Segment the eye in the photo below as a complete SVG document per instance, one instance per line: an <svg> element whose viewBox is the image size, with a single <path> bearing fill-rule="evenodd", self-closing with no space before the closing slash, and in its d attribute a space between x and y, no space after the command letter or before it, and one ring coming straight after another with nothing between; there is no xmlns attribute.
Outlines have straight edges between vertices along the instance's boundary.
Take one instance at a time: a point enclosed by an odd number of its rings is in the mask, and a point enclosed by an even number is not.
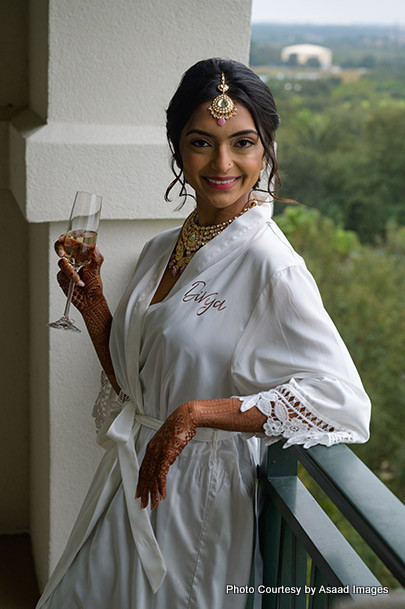
<svg viewBox="0 0 405 609"><path fill-rule="evenodd" d="M251 147L255 145L255 142L249 139L245 138L238 140L235 145L240 148L246 149Z"/></svg>
<svg viewBox="0 0 405 609"><path fill-rule="evenodd" d="M190 142L191 145L197 148L201 148L210 146L209 142L203 139L195 139Z"/></svg>

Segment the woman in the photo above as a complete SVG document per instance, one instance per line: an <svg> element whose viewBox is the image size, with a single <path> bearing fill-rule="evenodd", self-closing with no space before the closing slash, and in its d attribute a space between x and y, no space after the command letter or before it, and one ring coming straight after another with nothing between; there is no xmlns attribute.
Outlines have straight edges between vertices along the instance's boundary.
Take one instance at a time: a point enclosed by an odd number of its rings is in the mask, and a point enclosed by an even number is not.
<svg viewBox="0 0 405 609"><path fill-rule="evenodd" d="M274 151L274 134L280 121L270 91L253 72L238 62L213 58L199 62L186 72L167 110L167 134L173 156L172 166L176 176L165 196L178 181L185 197L187 184L195 192L196 208L180 229L166 231L146 244L131 281L112 320L102 289L100 276L101 256L95 249L92 262L77 276L63 258L63 236L56 245L61 271L57 277L65 291L70 277L76 281L74 304L81 311L107 377L98 410L104 410L111 387L121 395L121 408L103 423L98 436L106 451L65 551L37 608L154 609L167 608L244 608L246 596L226 594L226 585L243 586L249 584L255 524L253 505L257 456L257 434L269 444L287 438L285 446L367 441L370 404L348 352L323 307L317 288L301 257L296 254L271 218L272 203L259 201L255 193L263 168L269 173L268 193L278 172Z"/></svg>

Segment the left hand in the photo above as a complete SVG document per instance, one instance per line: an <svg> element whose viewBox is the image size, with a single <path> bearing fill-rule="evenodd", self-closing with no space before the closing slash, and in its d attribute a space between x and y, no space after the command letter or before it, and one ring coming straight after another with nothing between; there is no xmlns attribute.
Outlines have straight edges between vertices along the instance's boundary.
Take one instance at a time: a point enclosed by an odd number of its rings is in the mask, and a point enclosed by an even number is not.
<svg viewBox="0 0 405 609"><path fill-rule="evenodd" d="M55 244L55 250L60 258L58 265L61 269L57 275L57 280L66 296L69 289L70 281L73 280L76 285L73 294L72 303L82 314L86 311L93 309L103 298L103 286L100 274L100 270L104 259L97 246L81 245L86 248L86 257L90 260L89 263L83 266L78 273L74 269L68 262L64 248L66 245L66 235L62 235Z"/></svg>
<svg viewBox="0 0 405 609"><path fill-rule="evenodd" d="M169 469L177 457L196 433L196 426L192 414L191 403L184 403L170 415L162 426L148 443L143 461L140 467L136 498L140 497L142 509L148 505L150 495L152 509L157 508L159 501L159 494L162 501L166 496L166 478Z"/></svg>

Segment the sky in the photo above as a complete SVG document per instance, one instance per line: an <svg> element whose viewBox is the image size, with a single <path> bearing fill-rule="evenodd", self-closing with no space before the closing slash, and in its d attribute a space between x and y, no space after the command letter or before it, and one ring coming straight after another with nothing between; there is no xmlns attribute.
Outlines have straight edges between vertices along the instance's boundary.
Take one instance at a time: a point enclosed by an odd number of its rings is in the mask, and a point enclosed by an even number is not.
<svg viewBox="0 0 405 609"><path fill-rule="evenodd" d="M405 0L252 0L252 22L300 23L323 24L366 24L389 25L399 25L405 27Z"/></svg>

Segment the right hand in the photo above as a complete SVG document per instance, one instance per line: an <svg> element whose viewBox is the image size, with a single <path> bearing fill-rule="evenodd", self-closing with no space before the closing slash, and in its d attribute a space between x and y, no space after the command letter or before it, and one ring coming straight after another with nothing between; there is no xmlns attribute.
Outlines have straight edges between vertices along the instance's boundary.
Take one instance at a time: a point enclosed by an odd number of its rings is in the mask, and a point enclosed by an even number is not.
<svg viewBox="0 0 405 609"><path fill-rule="evenodd" d="M73 293L72 302L77 309L81 312L94 308L104 297L103 292L103 287L100 272L101 266L104 259L97 246L88 246L89 251L90 262L76 272L65 257L66 253L64 249L64 243L67 235L61 235L54 245L55 250L60 259L58 265L61 269L57 275L57 280L65 295L67 295L71 279L76 285Z"/></svg>
<svg viewBox="0 0 405 609"><path fill-rule="evenodd" d="M139 471L138 485L135 498L141 498L141 507L145 508L148 504L150 495L151 509L157 508L159 501L159 495L162 501L166 496L166 480L169 469L179 455L196 433L196 425L193 418L192 403L188 402L181 405L170 415L149 442Z"/></svg>

